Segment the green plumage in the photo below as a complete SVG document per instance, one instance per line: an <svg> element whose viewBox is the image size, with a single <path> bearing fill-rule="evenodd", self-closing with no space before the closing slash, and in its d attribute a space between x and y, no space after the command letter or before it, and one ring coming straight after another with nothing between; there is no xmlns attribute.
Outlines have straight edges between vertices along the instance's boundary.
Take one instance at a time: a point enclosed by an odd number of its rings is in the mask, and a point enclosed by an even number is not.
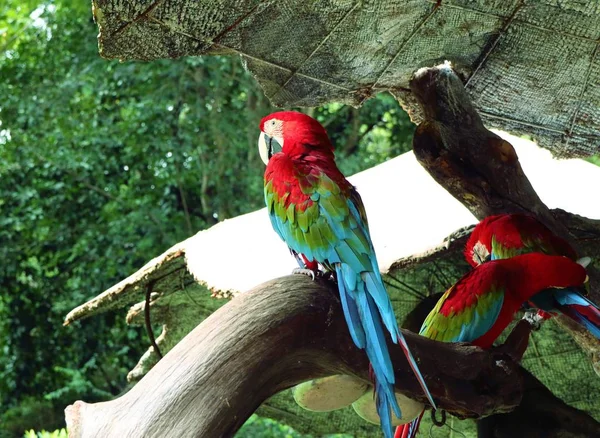
<svg viewBox="0 0 600 438"><path fill-rule="evenodd" d="M334 253L334 258L343 257L341 252L347 252L355 263L353 267L359 272L372 270L372 263L369 258L371 247L365 227L360 225L350 212L347 194L343 194L339 186L323 172L316 176L311 174L310 183L306 179L302 185L302 191L293 198L289 191L279 194L271 181L265 183L265 200L274 226L286 242L296 242L291 245L299 253L315 256L320 255L317 259L325 257L329 260ZM356 206L360 215L364 217L362 202ZM344 249L336 250L335 246L341 244ZM353 192L349 198L354 201Z"/></svg>
<svg viewBox="0 0 600 438"><path fill-rule="evenodd" d="M448 309L449 298L455 292L454 287L464 287L464 284L459 283L447 291L438 302L435 307L425 320L421 329L420 334L428 338L444 342L471 342L486 332L494 323L498 315L504 299L504 288L491 284L488 289L479 289L467 298L469 302L457 302Z"/></svg>

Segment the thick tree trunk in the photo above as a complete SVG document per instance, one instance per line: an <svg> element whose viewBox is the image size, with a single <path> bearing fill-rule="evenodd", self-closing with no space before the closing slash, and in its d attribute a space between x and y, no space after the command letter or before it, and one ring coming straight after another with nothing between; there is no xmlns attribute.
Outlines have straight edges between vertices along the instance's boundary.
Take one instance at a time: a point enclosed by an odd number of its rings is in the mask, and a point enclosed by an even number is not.
<svg viewBox="0 0 600 438"><path fill-rule="evenodd" d="M551 212L539 198L523 171L512 145L485 128L478 114L471 103L460 79L447 64L437 67L418 70L411 82L411 88L425 115L425 121L417 128L413 142L414 153L420 163L440 185L461 202L480 220L489 215L516 212L523 212L535 215L556 233L567 240L581 255L585 255L585 245L575 240L561 220L561 211ZM534 377L526 372L526 393L522 403L515 411L502 415L494 415L478 422L479 437L538 436L558 437L569 436L600 436L597 422L587 415L565 404L557 398ZM598 369L598 355L600 342L583 328L564 317L556 317L556 321L571 334L578 344L590 354L594 368ZM592 279L591 298L598 302L600 298L597 269L587 269Z"/></svg>
<svg viewBox="0 0 600 438"><path fill-rule="evenodd" d="M514 149L511 144L485 128L479 115L472 105L460 79L448 64L436 67L420 69L411 80L411 90L422 108L426 120L417 127L413 141L413 149L418 161L442 187L462 203L480 220L489 215L504 213L522 212L535 215L553 231L568 241L581 255L585 255L585 246L573 237L563 222L551 212L538 196L522 169ZM582 336L578 327L565 323L561 317L558 322L591 354L600 347L598 340L592 340L584 345L580 340ZM599 274L597 270L591 267L587 269L592 280L590 295L595 302L600 302Z"/></svg>
<svg viewBox="0 0 600 438"><path fill-rule="evenodd" d="M477 421L478 438L512 438L516 437L539 438L587 438L600 436L600 424L587 414L566 404L547 389L540 381L527 371L523 370L525 390L521 404L513 412L493 415Z"/></svg>
<svg viewBox="0 0 600 438"><path fill-rule="evenodd" d="M231 436L263 401L277 392L306 380L341 373L368 380L368 363L364 352L355 348L348 333L335 286L332 282L321 280L314 282L304 276L290 276L271 281L237 297L214 313L188 335L174 348L129 392L113 401L91 404L79 401L65 409L70 437L210 437ZM467 345L438 343L405 331L405 335L439 407L461 418L474 418L512 410L519 404L523 392L522 371L512 358L519 355L519 341L515 350L510 345L488 352ZM421 401L425 399L399 347L390 345L399 391Z"/></svg>

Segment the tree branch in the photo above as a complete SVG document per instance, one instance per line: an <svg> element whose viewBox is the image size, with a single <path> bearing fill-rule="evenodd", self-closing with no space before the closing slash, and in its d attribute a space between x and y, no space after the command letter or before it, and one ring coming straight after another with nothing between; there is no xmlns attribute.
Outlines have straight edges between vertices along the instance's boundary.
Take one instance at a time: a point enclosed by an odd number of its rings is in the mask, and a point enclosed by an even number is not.
<svg viewBox="0 0 600 438"><path fill-rule="evenodd" d="M511 144L485 128L478 113L474 108L459 78L447 63L433 68L424 68L417 71L410 83L411 90L423 110L425 121L418 126L413 139L413 149L418 161L442 187L462 203L480 220L489 215L504 213L521 212L533 214L558 235L567 240L580 255L585 255L585 251L589 246L573 237L563 222L551 212L538 196L522 169L515 151ZM600 302L599 274L595 268L587 268L591 281L590 297L596 302ZM578 343L593 355L600 345L598 340L594 340L595 347L590 348L590 344ZM578 338L571 325L560 324L574 337ZM579 221L582 228L591 228L590 222L583 219Z"/></svg>
<svg viewBox="0 0 600 438"><path fill-rule="evenodd" d="M600 435L600 424L585 412L567 405L544 386L539 380L526 370L522 369L524 380L524 395L521 404L513 412L493 415L477 421L478 438L511 438L519 436L531 438L586 438Z"/></svg>
<svg viewBox="0 0 600 438"><path fill-rule="evenodd" d="M529 438L582 438L594 436L600 436L600 424L595 419L585 412L568 405L546 388L535 376L521 367L521 372L524 379L524 391L522 401L513 412L496 414L477 420L477 426L478 438L511 438L517 436L525 436ZM520 360L526 349L532 326L524 320L520 320L511 332L504 345L497 347L498 352L504 351L516 361ZM402 327L414 331L419 330L425 318L433 308L442 294L438 293L430 296L420 302L405 318Z"/></svg>
<svg viewBox="0 0 600 438"><path fill-rule="evenodd" d="M289 276L267 282L237 297L214 313L191 332L147 373L139 383L123 396L108 402L89 404L79 401L65 409L70 437L173 436L231 436L263 401L277 392L307 380L335 374L349 374L368 381L368 363L365 353L354 346L349 336L334 283L322 280L314 282L301 276ZM439 407L461 418L475 418L514 409L519 403L523 392L522 371L507 352L511 349L484 351L478 348L461 344L446 344L430 340L405 331L406 338ZM400 348L390 343L390 350L397 380L396 390L422 402L425 398Z"/></svg>

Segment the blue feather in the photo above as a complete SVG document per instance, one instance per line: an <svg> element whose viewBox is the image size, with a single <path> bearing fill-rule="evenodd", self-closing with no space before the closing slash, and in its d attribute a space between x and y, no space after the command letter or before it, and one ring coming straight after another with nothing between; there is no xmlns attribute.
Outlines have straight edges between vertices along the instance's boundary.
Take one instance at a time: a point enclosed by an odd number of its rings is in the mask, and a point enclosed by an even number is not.
<svg viewBox="0 0 600 438"><path fill-rule="evenodd" d="M390 409L389 398L386 392L386 388L382 387L383 386L376 382L376 388L375 392L377 412L378 412L380 417L381 423L381 428L384 434L384 438L393 438L393 432L391 420L391 415L389 415ZM382 415L382 413L389 413L386 415Z"/></svg>
<svg viewBox="0 0 600 438"><path fill-rule="evenodd" d="M559 304L564 305L572 305L589 306L591 305L596 306L592 302L588 300L578 292L567 288L568 289L551 289L554 298Z"/></svg>
<svg viewBox="0 0 600 438"><path fill-rule="evenodd" d="M371 272L363 272L362 277L366 284L366 288L369 293L375 302L381 314L384 323L391 336L394 343L398 343L398 338L402 336L399 330L392 306L382 281L379 273Z"/></svg>
<svg viewBox="0 0 600 438"><path fill-rule="evenodd" d="M585 328L597 338L600 339L600 328L583 316L577 312L576 311L572 311L573 316L569 315L574 319L575 319L581 323ZM568 314L568 311L563 313Z"/></svg>
<svg viewBox="0 0 600 438"><path fill-rule="evenodd" d="M571 318L582 325L596 337L600 340L600 328L598 324L600 321L600 308L577 291L568 288L562 289L553 288L547 289L535 295L531 300L535 305L543 310L550 311L558 311ZM596 315L595 321L590 321L589 316L583 314L576 308L571 306L579 306L587 308L590 312Z"/></svg>
<svg viewBox="0 0 600 438"><path fill-rule="evenodd" d="M328 227L327 239L320 230L322 243L320 247L310 248L304 236L298 236L298 230L285 218L279 218L271 208L268 212L274 229L293 251L304 256L309 260L315 259L325 266L330 266L335 269L342 306L351 337L356 346L365 350L373 369L377 410L381 420L382 428L387 438L392 438L391 410L400 418L401 412L394 393L395 376L385 337L384 326L390 334L394 343L400 342L409 363L434 408L434 403L416 363L399 329L390 300L382 280L365 217L361 214L362 208L360 197L355 192L341 204L339 197L346 196L341 193L319 192L315 191L309 195L311 200L317 202L319 216L313 220L318 222L318 227Z"/></svg>
<svg viewBox="0 0 600 438"><path fill-rule="evenodd" d="M357 347L364 349L366 345L365 334L364 330L362 326L357 305L353 296L345 289L345 281L340 280L338 283L338 287L339 291L345 318L353 341ZM338 278L342 277L340 263L336 267L336 271Z"/></svg>
<svg viewBox="0 0 600 438"><path fill-rule="evenodd" d="M374 356L370 358L374 368L382 371L382 375L377 377L381 377L379 380L393 384L395 380L392 363L387 348L380 318L373 301L369 294L358 289L358 303L359 311L367 339L367 348L371 350ZM364 287L364 283L359 285Z"/></svg>

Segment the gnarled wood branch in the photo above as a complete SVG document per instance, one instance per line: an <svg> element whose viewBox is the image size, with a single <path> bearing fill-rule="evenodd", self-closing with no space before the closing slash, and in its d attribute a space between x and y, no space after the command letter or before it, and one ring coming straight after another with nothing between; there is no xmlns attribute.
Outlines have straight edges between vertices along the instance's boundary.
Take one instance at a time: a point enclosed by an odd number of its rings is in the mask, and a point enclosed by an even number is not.
<svg viewBox="0 0 600 438"><path fill-rule="evenodd" d="M519 436L531 438L585 438L600 436L600 424L585 412L567 405L550 391L536 378L530 373L523 369L524 385L524 395L521 403L512 413L496 414L477 421L478 438L511 438Z"/></svg>
<svg viewBox="0 0 600 438"><path fill-rule="evenodd" d="M585 254L586 245L574 238L562 221L551 212L538 196L522 169L515 151L511 144L485 128L479 115L472 105L460 79L447 63L438 67L420 69L411 80L410 87L423 110L425 121L418 126L413 141L413 149L418 161L440 185L461 202L480 220L489 215L504 213L523 212L535 215L554 232L568 241L581 255ZM595 360L600 346L598 340L585 336L587 342L580 342L583 336L582 328L566 322L564 317L559 317L555 319ZM591 280L590 296L596 302L600 302L599 272L591 266L588 270ZM590 227L589 220L581 219L581 228Z"/></svg>
<svg viewBox="0 0 600 438"><path fill-rule="evenodd" d="M586 438L592 436L600 436L600 424L588 414L565 403L541 383L533 374L522 368L522 375L524 379L524 391L522 401L516 409L510 412L496 414L477 420L477 427L478 438L511 438L517 436L525 436L529 438ZM503 346L499 346L497 352L506 349L507 354L513 357L514 361L519 361L527 347L531 326L526 320L520 320L514 328ZM438 293L430 296L420 302L405 318L403 327L413 331L418 331L425 318L435 305L442 293Z"/></svg>
<svg viewBox="0 0 600 438"><path fill-rule="evenodd" d="M323 280L314 282L302 276L289 276L267 282L248 292L237 297L214 313L191 332L176 346L128 393L112 401L92 404L79 401L65 409L70 437L176 436L181 437L212 436L231 436L263 401L277 392L309 379L340 373L353 375L368 381L368 362L365 354L353 345L346 326L335 285ZM438 406L461 418L475 418L514 409L521 400L523 389L520 367L511 359L510 346L500 350L485 351L468 345L438 343L406 331L404 333ZM421 401L426 400L400 348L389 344L397 381L397 390Z"/></svg>

